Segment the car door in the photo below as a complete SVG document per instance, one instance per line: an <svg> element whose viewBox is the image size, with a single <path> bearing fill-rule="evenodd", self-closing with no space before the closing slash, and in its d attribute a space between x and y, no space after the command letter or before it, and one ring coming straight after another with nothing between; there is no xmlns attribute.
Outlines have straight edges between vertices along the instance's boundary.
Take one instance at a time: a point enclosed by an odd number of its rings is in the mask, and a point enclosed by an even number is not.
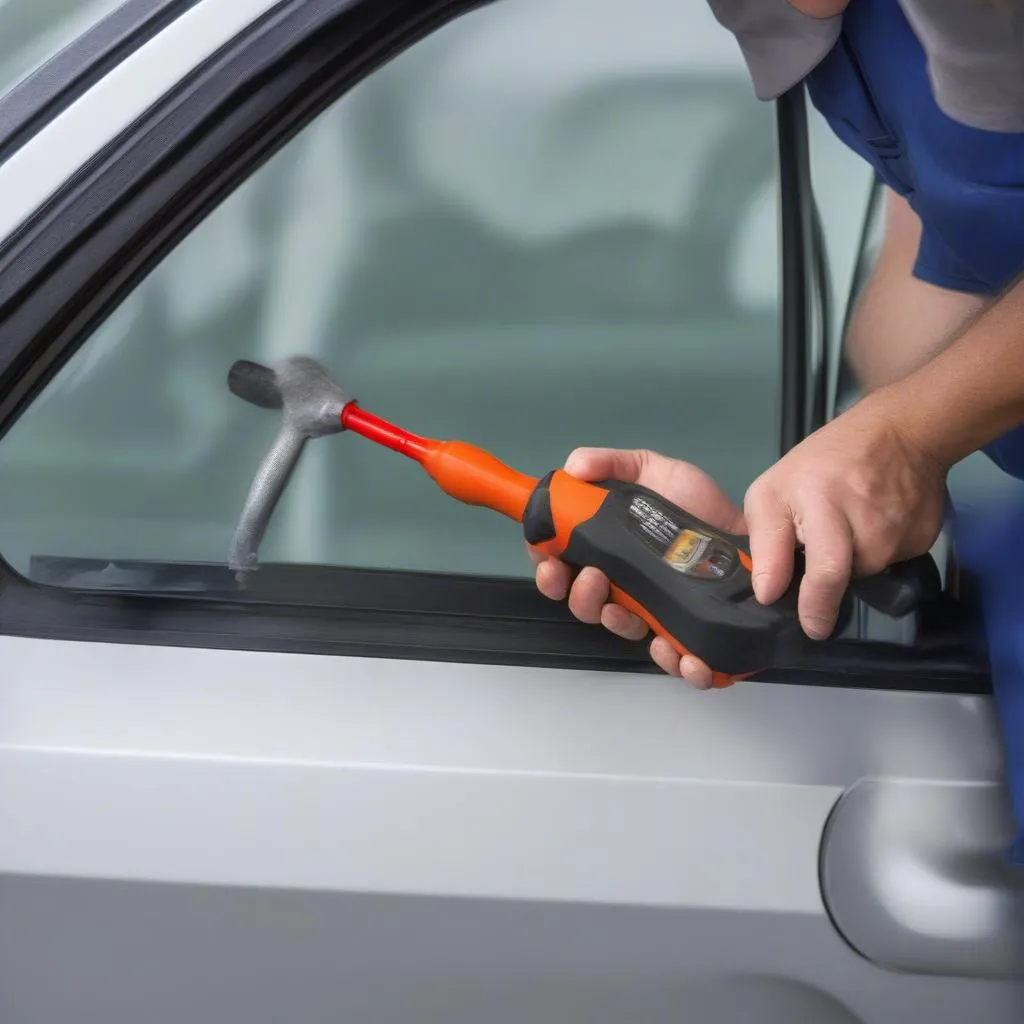
<svg viewBox="0 0 1024 1024"><path fill-rule="evenodd" d="M969 607L952 588L938 610L890 625L856 608L836 641L724 693L700 694L652 671L643 646L617 641L538 597L514 526L441 497L414 467L353 437L311 443L264 543L261 569L243 590L224 563L245 492L277 428L273 413L238 402L224 382L235 358L318 357L369 407L427 434L468 437L531 474L553 468L576 443L655 447L706 466L738 500L748 480L816 423L830 356L827 239L812 197L804 103L798 90L773 107L754 102L736 51L705 9L673 2L317 0L203 0L188 4L132 3L80 39L62 78L42 70L3 100L21 113L0 168L0 1005L4 1022L593 1022L1017 1022L1022 998L1020 884L999 860L1006 833L998 743Z"/></svg>

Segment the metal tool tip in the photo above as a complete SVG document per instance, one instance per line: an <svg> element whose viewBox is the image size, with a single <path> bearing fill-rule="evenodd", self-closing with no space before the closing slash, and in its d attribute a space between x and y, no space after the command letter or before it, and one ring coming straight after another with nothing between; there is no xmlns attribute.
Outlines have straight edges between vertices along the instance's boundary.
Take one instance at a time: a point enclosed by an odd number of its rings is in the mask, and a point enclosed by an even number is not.
<svg viewBox="0 0 1024 1024"><path fill-rule="evenodd" d="M275 372L270 368L248 360L238 360L232 365L227 378L228 386L232 393L246 401L262 408L279 409L283 408L283 400Z"/></svg>

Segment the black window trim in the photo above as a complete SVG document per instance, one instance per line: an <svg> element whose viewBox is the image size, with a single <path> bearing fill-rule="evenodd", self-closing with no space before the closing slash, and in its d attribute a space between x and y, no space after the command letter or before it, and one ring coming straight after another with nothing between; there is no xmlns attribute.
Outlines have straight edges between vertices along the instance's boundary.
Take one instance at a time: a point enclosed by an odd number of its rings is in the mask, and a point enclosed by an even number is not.
<svg viewBox="0 0 1024 1024"><path fill-rule="evenodd" d="M806 110L802 86L789 91L776 101L776 109L780 215L779 230L781 281L779 454L784 455L808 434L807 410L810 379L812 374L810 345L813 322L812 304L817 282L814 275L816 241L812 232L812 195L810 189Z"/></svg>
<svg viewBox="0 0 1024 1024"><path fill-rule="evenodd" d="M200 67L118 140L112 143L0 250L0 437L94 328L183 236L243 180L348 88L431 30L494 0L283 0ZM0 634L109 642L322 653L654 672L643 645L629 644L572 620L565 608L543 600L528 581L308 566L264 566L243 602L213 566L120 566L140 579L179 572L178 592L81 590L29 582L0 561ZM808 396L818 370L809 364L810 315L821 280L820 254L807 201L810 191L802 89L798 88L777 103L782 206L783 282L780 444L806 433ZM811 665L786 665L759 677L765 681L972 693L988 690L988 672L972 654L954 650L912 651L869 644L837 642L820 646ZM65 577L90 566L52 559L46 571Z"/></svg>
<svg viewBox="0 0 1024 1024"><path fill-rule="evenodd" d="M196 4L200 0L127 0L116 8L0 96L0 165L26 142L50 123L105 74ZM0 39L4 32L4 8L0 8ZM19 13L15 8L24 9L24 5L12 5L8 17Z"/></svg>

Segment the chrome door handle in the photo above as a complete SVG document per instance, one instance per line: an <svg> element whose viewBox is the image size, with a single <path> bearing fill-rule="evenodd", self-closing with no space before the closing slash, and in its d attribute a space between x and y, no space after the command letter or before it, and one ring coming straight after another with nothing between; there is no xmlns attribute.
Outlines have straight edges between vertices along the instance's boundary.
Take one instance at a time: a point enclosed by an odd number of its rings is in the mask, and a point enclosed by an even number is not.
<svg viewBox="0 0 1024 1024"><path fill-rule="evenodd" d="M994 784L920 782L896 780L863 780L841 797L826 828L821 853L821 892L834 924L853 948L880 967L896 971L969 977L1024 978L1024 871L1009 864L1003 856L1014 834L1003 788Z"/></svg>

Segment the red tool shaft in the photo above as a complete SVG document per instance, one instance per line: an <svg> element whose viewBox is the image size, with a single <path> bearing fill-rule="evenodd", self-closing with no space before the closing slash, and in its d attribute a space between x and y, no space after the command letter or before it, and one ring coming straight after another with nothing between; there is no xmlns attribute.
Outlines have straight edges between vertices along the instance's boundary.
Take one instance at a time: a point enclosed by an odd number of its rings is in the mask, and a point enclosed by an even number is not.
<svg viewBox="0 0 1024 1024"><path fill-rule="evenodd" d="M363 410L353 400L341 410L342 427L417 461L445 493L467 504L488 507L516 521L521 521L531 494L538 483L537 479L512 469L484 450L462 441L443 441L421 437Z"/></svg>
<svg viewBox="0 0 1024 1024"><path fill-rule="evenodd" d="M356 402L352 400L342 409L341 422L343 427L368 439L422 463L429 452L440 447L441 442L421 437L412 433L360 408Z"/></svg>

